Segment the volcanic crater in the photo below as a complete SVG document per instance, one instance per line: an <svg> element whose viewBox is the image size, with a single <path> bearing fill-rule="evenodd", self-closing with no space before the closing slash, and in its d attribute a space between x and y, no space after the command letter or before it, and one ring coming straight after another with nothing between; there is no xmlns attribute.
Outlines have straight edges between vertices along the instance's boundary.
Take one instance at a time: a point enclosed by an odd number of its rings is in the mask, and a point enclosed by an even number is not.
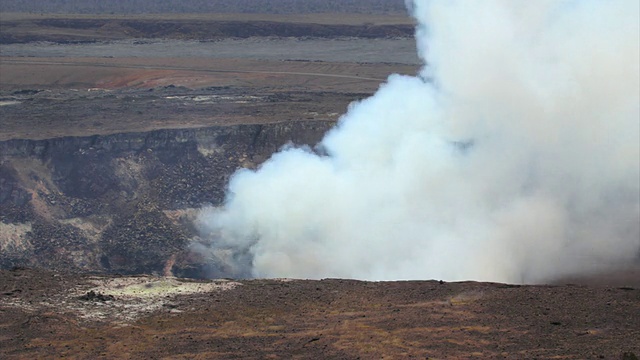
<svg viewBox="0 0 640 360"><path fill-rule="evenodd" d="M414 56L392 63L360 56L362 47L331 61L307 59L253 59L240 50L235 57L182 57L175 53L154 57L101 57L89 50L82 56L82 44L121 41L217 41L231 39L267 44L275 37L298 41L321 38L328 53L345 41L366 39L405 42L414 34L414 23L406 15L310 14L287 21L281 17L234 14L191 15L91 16L2 13L0 76L0 356L4 358L375 358L587 358L636 359L640 351L640 264L630 264L594 274L578 275L546 285L516 285L470 282L418 281L368 282L342 279L306 280L280 279L221 279L229 273L188 247L199 235L193 222L200 206L223 204L229 179L238 169L255 169L277 150L289 144L314 146L333 127L351 102L369 97L390 73L414 74L419 70ZM81 50L79 56L22 56L39 52L40 41ZM7 54L5 45L22 45Z"/></svg>

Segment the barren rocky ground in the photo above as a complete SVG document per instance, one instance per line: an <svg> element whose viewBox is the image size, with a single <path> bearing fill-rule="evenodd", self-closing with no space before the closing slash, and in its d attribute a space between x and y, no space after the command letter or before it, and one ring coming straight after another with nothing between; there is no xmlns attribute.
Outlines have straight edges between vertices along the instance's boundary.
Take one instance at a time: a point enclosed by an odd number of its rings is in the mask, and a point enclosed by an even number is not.
<svg viewBox="0 0 640 360"><path fill-rule="evenodd" d="M191 278L226 277L225 269L213 268L202 257L190 252L188 244L198 236L191 219L201 205L222 203L228 177L239 168L254 168L285 143L316 144L352 101L368 97L392 73L415 74L418 62L409 44L414 25L404 16L326 15L282 16L268 15L189 15L91 16L2 14L0 33L0 268L0 353L1 358L204 358L373 358L588 358L635 359L640 352L640 264L610 265L601 272L562 279L548 285L526 286L470 282L446 283L437 281L369 282L336 279L316 280L195 280ZM302 51L285 51L300 44Z"/></svg>
<svg viewBox="0 0 640 360"><path fill-rule="evenodd" d="M639 337L640 289L631 287L594 287L575 285L521 286L473 282L445 283L436 281L382 282L377 283L335 279L316 281L292 280L216 280L201 282L171 278L83 276L21 269L0 272L0 325L1 355L5 358L81 358L200 359L221 358L264 359L313 358L334 359L477 358L542 359L555 358L578 359L633 359L640 350Z"/></svg>

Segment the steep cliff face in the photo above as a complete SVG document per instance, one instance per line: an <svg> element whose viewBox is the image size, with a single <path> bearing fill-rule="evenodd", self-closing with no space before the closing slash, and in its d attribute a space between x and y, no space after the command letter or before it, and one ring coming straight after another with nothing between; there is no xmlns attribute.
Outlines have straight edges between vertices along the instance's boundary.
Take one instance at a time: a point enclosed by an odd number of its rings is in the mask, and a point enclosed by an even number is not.
<svg viewBox="0 0 640 360"><path fill-rule="evenodd" d="M42 140L13 140L0 142L0 255L0 266L5 267L20 265L102 272L135 273L172 272L177 275L199 276L199 259L184 249L193 232L189 222L195 208L205 204L220 204L224 199L225 188L231 174L238 169L255 167L288 141L297 144L316 144L333 123L308 121L258 125L223 126L205 128L160 130L142 133L126 133L103 136L58 138Z"/></svg>

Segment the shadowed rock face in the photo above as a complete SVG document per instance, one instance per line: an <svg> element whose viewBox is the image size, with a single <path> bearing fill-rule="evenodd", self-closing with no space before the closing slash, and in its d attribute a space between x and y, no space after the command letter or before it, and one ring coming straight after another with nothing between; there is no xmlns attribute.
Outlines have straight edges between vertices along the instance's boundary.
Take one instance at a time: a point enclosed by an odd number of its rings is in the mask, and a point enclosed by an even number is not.
<svg viewBox="0 0 640 360"><path fill-rule="evenodd" d="M17 180L17 173L12 167L2 164L0 167L0 203L6 203L12 207L21 207L27 204L31 198L30 194L21 188Z"/></svg>
<svg viewBox="0 0 640 360"><path fill-rule="evenodd" d="M0 225L4 228L0 237L0 267L22 265L96 272L141 273L170 273L186 276L200 276L202 260L184 250L193 232L191 221L195 208L205 204L219 205L224 199L225 188L231 174L239 168L253 168L286 143L316 144L333 123L309 121L169 130L84 137L70 137L40 140L12 140L0 142Z"/></svg>

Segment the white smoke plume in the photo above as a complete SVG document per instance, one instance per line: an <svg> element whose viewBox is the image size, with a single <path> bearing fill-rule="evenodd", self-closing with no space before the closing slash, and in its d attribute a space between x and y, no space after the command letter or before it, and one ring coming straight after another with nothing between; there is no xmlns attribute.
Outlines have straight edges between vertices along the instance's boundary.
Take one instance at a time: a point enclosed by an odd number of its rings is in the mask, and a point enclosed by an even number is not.
<svg viewBox="0 0 640 360"><path fill-rule="evenodd" d="M640 39L639 2L635 0L526 1L521 0L443 1L414 1L411 8L419 24L416 32L419 54L426 64L417 77L392 75L373 97L351 105L336 127L328 133L315 152L307 148L284 148L256 171L242 170L232 177L225 207L202 209L199 220L216 260L226 263L234 273L258 277L324 278L333 277L378 280L416 279L475 280L521 283L543 282L565 274L592 270L602 265L638 261L640 246Z"/></svg>

